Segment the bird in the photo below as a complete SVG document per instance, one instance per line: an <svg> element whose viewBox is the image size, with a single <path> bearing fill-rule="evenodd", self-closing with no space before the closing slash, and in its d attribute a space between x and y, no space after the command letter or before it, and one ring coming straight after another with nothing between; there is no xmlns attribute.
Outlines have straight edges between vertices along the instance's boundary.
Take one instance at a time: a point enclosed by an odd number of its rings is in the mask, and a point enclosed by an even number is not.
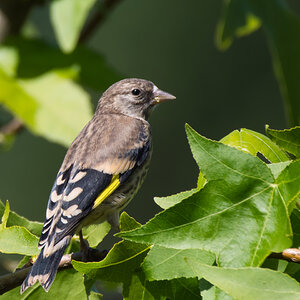
<svg viewBox="0 0 300 300"><path fill-rule="evenodd" d="M119 213L134 197L144 180L148 169L152 151L151 130L148 119L153 109L157 104L172 100L176 97L158 88L155 84L148 80L133 78L127 78L114 83L102 94L92 118L81 131L68 149L50 193L46 212L46 216L38 246L41 250L29 273L23 282L20 290L21 294L28 288L38 281L47 293L55 278L60 261L73 235L81 232L82 228L90 224L108 221L112 227L119 229Z"/></svg>

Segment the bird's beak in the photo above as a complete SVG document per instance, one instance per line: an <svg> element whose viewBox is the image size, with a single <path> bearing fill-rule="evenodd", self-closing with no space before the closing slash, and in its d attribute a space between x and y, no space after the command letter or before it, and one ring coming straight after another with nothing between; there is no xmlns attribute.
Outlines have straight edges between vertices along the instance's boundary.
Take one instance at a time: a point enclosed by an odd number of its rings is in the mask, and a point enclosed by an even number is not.
<svg viewBox="0 0 300 300"><path fill-rule="evenodd" d="M161 90L156 87L154 87L153 93L154 97L152 101L151 100L151 105L154 105L171 100L173 100L177 98L171 94Z"/></svg>

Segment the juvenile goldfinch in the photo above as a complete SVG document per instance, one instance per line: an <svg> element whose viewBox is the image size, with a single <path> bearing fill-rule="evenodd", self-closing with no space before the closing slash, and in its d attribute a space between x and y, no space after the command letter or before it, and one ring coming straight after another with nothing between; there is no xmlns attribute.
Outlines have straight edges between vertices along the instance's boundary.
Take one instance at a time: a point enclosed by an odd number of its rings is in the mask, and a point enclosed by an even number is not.
<svg viewBox="0 0 300 300"><path fill-rule="evenodd" d="M82 227L94 223L100 223L106 220L114 227L119 228L119 211L125 207L134 196L141 185L147 172L151 155L151 137L150 126L147 120L153 107L159 103L174 99L174 96L159 89L150 81L132 78L122 80L114 84L105 91L100 99L94 115L90 122L85 126L71 145L67 152L50 194L46 213L46 217L39 242L40 253L31 270L21 286L21 294L38 280L46 292L48 291L55 278L58 266L66 248L74 234L80 231Z"/></svg>

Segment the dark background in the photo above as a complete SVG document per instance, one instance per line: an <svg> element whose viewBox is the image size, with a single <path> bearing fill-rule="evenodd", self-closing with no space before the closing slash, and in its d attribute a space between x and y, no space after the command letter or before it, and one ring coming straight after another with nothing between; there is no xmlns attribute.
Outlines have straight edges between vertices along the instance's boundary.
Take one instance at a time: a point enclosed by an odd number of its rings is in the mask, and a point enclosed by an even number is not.
<svg viewBox="0 0 300 300"><path fill-rule="evenodd" d="M286 127L283 105L278 85L273 72L272 63L265 35L261 29L250 36L235 41L231 48L225 52L221 52L215 47L214 38L216 25L221 14L222 1L176 0L154 0L150 1L132 0L124 0L115 9L95 34L89 43L91 47L104 55L109 63L124 77L138 77L151 80L160 88L177 96L177 100L160 106L153 114L150 121L152 128L154 147L151 167L147 178L139 193L125 210L143 224L159 210L152 197L170 195L196 186L198 170L190 152L184 130L184 124L188 123L201 134L210 138L219 139L236 129L244 127L264 133L264 124L270 124L271 128L281 129ZM10 151L0 153L0 197L3 201L8 199L12 209L30 219L43 221L49 193L57 172L63 159L66 149L34 135L25 130L19 135ZM54 41L54 37L46 8L36 8L29 17L36 24L43 38ZM300 5L294 1L290 1L294 11L300 11ZM94 106L101 94L93 94Z"/></svg>

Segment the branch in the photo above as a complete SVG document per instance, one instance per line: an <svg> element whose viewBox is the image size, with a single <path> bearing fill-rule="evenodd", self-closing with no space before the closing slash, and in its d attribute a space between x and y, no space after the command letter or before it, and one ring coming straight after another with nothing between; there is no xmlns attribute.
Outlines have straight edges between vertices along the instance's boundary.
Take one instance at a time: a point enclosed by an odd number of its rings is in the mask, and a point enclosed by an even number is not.
<svg viewBox="0 0 300 300"><path fill-rule="evenodd" d="M104 0L102 5L100 9L94 14L89 22L82 31L80 36L79 39L79 43L80 43L84 42L89 39L91 35L94 31L106 18L110 12L121 0Z"/></svg>
<svg viewBox="0 0 300 300"><path fill-rule="evenodd" d="M71 260L88 262L99 261L103 260L107 254L107 250L100 251L96 249L89 248L89 253L88 257L80 252L73 253L69 254L65 254L62 258L59 265L58 271L68 268L72 268ZM10 290L20 285L24 280L29 272L31 268L27 263L22 269L17 270L13 273L0 276L0 295L1 295ZM30 265L33 263L28 263Z"/></svg>
<svg viewBox="0 0 300 300"><path fill-rule="evenodd" d="M271 253L269 256L269 258L275 258L288 261L291 262L298 263L299 265L300 261L300 249L294 248L287 248L289 249L285 249L282 253Z"/></svg>
<svg viewBox="0 0 300 300"><path fill-rule="evenodd" d="M0 145L5 142L5 138L7 135L11 135L15 134L21 130L24 126L22 122L18 119L16 117L9 122L7 124L0 128Z"/></svg>
<svg viewBox="0 0 300 300"><path fill-rule="evenodd" d="M23 128L23 124L19 119L15 118L8 123L2 127L0 129L0 134L7 135L11 135L17 133L19 130Z"/></svg>

